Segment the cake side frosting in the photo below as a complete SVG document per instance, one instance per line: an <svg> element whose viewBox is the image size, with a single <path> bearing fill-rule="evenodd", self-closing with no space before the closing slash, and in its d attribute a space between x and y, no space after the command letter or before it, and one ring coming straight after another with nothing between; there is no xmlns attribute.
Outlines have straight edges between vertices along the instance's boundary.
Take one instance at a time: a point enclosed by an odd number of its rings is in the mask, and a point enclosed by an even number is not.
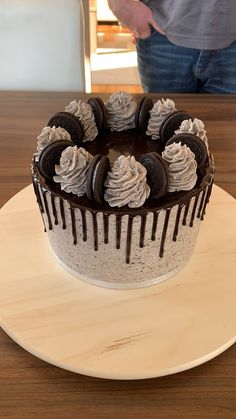
<svg viewBox="0 0 236 419"><path fill-rule="evenodd" d="M202 182L198 187L179 196L178 195L170 201L168 200L164 203L158 205L154 203L141 208L128 208L127 206L119 208L112 208L107 205L106 206L93 203L86 199L77 200L59 189L51 188L52 183L46 182L40 175L36 166L34 165L33 182L38 203L45 222L45 227L48 231L53 230L53 226L58 224L60 218L61 224L66 229L65 211L64 206L71 208L68 213L70 220L69 225L73 227L73 213L78 210L81 215L82 219L81 229L72 228L69 232L71 236L71 243L83 240L84 242L87 235L87 227L86 214L91 213L94 220L94 224L93 229L97 224L96 220L97 214L101 213L105 216L101 227L104 232L109 230L109 224L108 220L111 215L114 215L116 219L116 232L115 236L117 240L116 247L119 248L120 236L119 224L122 223L122 218L128 216L130 220L129 229L127 224L126 238L132 236L132 231L130 232L132 221L135 217L142 217L142 231L140 231L140 243L144 242L145 232L145 219L148 213L153 213L153 223L147 236L151 240L155 240L155 232L157 228L158 215L161 211L165 212L167 219L173 207L178 207L180 212L175 219L175 231L173 231L173 241L177 241L178 232L180 221L180 213L183 216L182 225L187 226L186 218L190 217L188 228L193 226L195 220L203 220L206 207L209 201L212 187L212 180L213 174L210 167ZM163 241L159 255L163 257L164 242L168 224L162 230ZM93 240L94 246L93 250L98 250L95 244L97 241L95 227ZM195 204L190 215L190 203L194 198ZM59 205L56 212L55 201L58 197ZM126 261L129 258L125 257Z"/></svg>
<svg viewBox="0 0 236 419"><path fill-rule="evenodd" d="M45 226L52 248L60 260L74 271L78 271L86 277L96 279L101 278L109 283L124 283L132 285L136 283L142 283L144 277L147 282L155 277L166 275L170 272L182 267L187 261L193 250L201 221L204 217L206 206L209 200L212 184L210 183L190 194L184 201L174 202L172 206L168 205L152 210L146 209L139 213L137 209L122 212L117 211L86 208L85 205L77 205L43 187L35 176L34 185Z"/></svg>

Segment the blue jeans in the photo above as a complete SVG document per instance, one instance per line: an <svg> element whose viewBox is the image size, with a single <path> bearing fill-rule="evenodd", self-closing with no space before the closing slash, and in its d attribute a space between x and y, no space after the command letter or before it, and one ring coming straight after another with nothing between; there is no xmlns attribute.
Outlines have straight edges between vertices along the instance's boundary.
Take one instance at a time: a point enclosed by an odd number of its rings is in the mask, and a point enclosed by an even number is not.
<svg viewBox="0 0 236 419"><path fill-rule="evenodd" d="M204 92L209 93L236 93L236 41L226 48L218 50L201 50L178 46L172 43L164 36L153 30L151 36L146 39L138 39L136 44L138 57L138 67L143 88L145 92L161 92L192 93Z"/></svg>

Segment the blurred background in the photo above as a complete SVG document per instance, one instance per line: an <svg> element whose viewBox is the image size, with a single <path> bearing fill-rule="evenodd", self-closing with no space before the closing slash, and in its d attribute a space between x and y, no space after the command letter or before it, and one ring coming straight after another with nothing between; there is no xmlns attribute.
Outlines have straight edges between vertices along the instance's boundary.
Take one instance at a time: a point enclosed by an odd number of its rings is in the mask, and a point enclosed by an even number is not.
<svg viewBox="0 0 236 419"><path fill-rule="evenodd" d="M89 0L90 35L91 69L92 91L107 91L111 92L118 89L134 92L142 92L137 67L137 56L132 34L128 29L120 26L116 18L109 9L107 0Z"/></svg>
<svg viewBox="0 0 236 419"><path fill-rule="evenodd" d="M0 72L0 91L66 91L103 92L108 93L119 90L136 93L142 93L137 66L137 55L132 33L126 28L122 27L109 9L107 0L0 0L0 55L1 59Z"/></svg>
<svg viewBox="0 0 236 419"><path fill-rule="evenodd" d="M107 0L0 0L0 54L1 58L0 75L0 90L47 91L66 91L109 92L124 89L128 92L141 92L137 66L137 58L132 35L127 28L122 28L108 6Z"/></svg>

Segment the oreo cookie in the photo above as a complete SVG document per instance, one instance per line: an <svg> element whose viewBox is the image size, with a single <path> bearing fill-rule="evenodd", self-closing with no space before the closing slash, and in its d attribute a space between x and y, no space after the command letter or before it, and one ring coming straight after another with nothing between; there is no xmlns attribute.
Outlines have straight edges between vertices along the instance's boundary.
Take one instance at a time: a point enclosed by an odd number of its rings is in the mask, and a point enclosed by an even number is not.
<svg viewBox="0 0 236 419"><path fill-rule="evenodd" d="M107 126L107 120L106 109L104 103L101 98L97 97L90 97L87 102L91 107L95 118L95 122L98 130L99 132L100 133L106 130Z"/></svg>
<svg viewBox="0 0 236 419"><path fill-rule="evenodd" d="M56 141L51 143L47 146L44 148L39 157L39 167L40 171L45 178L53 180L53 176L55 176L55 165L59 163L62 152L68 147L73 145L74 144L70 141L66 140L58 140Z"/></svg>
<svg viewBox="0 0 236 419"><path fill-rule="evenodd" d="M101 203L104 201L104 183L106 179L108 172L110 168L110 163L108 157L97 154L94 157L90 163L87 175L87 197L91 200Z"/></svg>
<svg viewBox="0 0 236 419"><path fill-rule="evenodd" d="M162 123L160 127L159 132L160 138L163 144L167 144L166 143L169 139L175 135L175 131L179 128L182 122L187 119L192 119L192 115L185 111L174 111L165 118Z"/></svg>
<svg viewBox="0 0 236 419"><path fill-rule="evenodd" d="M180 133L175 135L167 141L166 146L171 145L169 144L181 142L182 145L186 144L195 155L195 158L197 162L199 170L200 169L205 166L208 156L207 148L206 147L203 141L198 137L192 134L188 133Z"/></svg>
<svg viewBox="0 0 236 419"><path fill-rule="evenodd" d="M140 163L146 168L147 172L147 182L150 187L151 191L151 197L155 199L159 198L163 196L167 193L169 189L169 185L170 181L169 176L168 166L164 159L155 152L151 152L145 154L141 156Z"/></svg>
<svg viewBox="0 0 236 419"><path fill-rule="evenodd" d="M81 146L84 138L84 130L82 125L78 117L71 113L62 111L64 112L59 112L52 116L48 122L48 126L53 127L51 126L61 127L65 129L69 133L74 144L78 146L79 147Z"/></svg>
<svg viewBox="0 0 236 419"><path fill-rule="evenodd" d="M152 99L151 99L146 96L145 96L137 103L137 107L135 115L135 123L136 129L140 130L141 132L145 132L147 128L148 122L150 115L150 111L153 107L153 103Z"/></svg>

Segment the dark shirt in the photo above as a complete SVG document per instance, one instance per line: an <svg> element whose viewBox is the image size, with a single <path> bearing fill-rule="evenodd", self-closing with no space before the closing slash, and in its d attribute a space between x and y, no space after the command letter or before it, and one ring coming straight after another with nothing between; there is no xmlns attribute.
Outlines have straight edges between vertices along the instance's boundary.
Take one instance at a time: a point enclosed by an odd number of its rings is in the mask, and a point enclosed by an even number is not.
<svg viewBox="0 0 236 419"><path fill-rule="evenodd" d="M151 8L158 25L162 28L169 40L177 45L200 49L220 49L229 46L232 42L236 40L236 0L141 0Z"/></svg>

